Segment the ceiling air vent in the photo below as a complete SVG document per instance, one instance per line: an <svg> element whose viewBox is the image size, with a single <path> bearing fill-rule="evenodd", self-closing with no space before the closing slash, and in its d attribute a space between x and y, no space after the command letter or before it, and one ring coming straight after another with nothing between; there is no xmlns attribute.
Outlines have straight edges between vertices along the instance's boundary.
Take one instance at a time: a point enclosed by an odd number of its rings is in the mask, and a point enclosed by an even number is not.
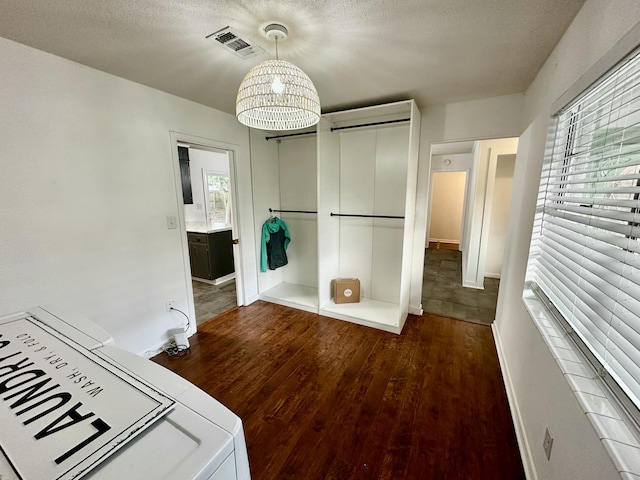
<svg viewBox="0 0 640 480"><path fill-rule="evenodd" d="M207 36L206 38L215 41L228 49L241 58L250 58L265 53L264 49L248 40L239 37L239 35L232 31L228 26Z"/></svg>

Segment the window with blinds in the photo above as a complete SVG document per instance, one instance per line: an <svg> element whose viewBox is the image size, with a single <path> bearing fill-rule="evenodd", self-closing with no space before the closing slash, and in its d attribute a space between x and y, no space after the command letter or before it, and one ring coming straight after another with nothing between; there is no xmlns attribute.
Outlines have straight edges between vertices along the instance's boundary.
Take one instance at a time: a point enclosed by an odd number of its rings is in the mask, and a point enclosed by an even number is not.
<svg viewBox="0 0 640 480"><path fill-rule="evenodd" d="M640 408L640 193L640 55L637 51L558 113L551 123L543 167L527 275L527 280L534 289L543 293L560 315L605 380L623 391L631 402L636 414Z"/></svg>

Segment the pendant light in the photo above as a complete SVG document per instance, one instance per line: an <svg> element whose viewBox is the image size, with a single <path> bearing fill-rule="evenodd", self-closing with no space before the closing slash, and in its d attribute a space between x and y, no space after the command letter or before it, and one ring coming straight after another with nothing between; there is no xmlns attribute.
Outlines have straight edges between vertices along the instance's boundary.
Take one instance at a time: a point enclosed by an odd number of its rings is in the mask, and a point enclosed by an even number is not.
<svg viewBox="0 0 640 480"><path fill-rule="evenodd" d="M253 128L276 131L301 129L317 124L320 118L320 101L315 87L306 73L296 66L287 61L279 60L278 55L278 40L287 39L288 31L284 26L279 24L269 24L264 30L267 38L275 40L276 48L276 60L267 60L252 68L245 76L238 90L236 102L236 116L241 123Z"/></svg>

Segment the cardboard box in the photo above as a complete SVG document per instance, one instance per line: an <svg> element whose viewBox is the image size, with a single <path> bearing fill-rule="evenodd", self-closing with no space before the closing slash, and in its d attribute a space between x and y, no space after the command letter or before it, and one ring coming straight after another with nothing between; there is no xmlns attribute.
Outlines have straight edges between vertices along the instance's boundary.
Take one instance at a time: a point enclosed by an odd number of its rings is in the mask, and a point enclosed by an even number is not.
<svg viewBox="0 0 640 480"><path fill-rule="evenodd" d="M333 291L334 301L336 304L349 303L358 303L360 300L360 281L356 278L340 278L333 280Z"/></svg>

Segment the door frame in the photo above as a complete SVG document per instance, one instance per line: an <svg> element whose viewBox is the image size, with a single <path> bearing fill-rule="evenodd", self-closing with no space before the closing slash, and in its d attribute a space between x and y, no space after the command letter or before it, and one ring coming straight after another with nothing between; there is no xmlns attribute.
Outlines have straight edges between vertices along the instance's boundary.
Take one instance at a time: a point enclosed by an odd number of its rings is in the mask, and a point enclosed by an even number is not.
<svg viewBox="0 0 640 480"><path fill-rule="evenodd" d="M206 151L225 151L228 155L232 208L232 233L234 240L233 251L236 279L236 302L238 306L245 305L243 269L244 261L239 244L242 240L242 234L238 214L237 156L238 145L211 139L170 131L170 146L178 215L178 226L180 233L183 261L183 272L189 311L189 317L193 319L188 334L189 336L197 331L193 290L191 276L190 264L184 207L177 144L187 144Z"/></svg>
<svg viewBox="0 0 640 480"><path fill-rule="evenodd" d="M464 287L484 290L484 273L493 197L493 191L498 156L516 154L518 137L506 137L498 139L486 140L495 142L487 147L482 156L480 150L474 151L474 169L473 190L469 198L470 206L468 211L467 226L468 227L465 248L463 252L463 266L462 274ZM509 144L514 141L515 145Z"/></svg>

